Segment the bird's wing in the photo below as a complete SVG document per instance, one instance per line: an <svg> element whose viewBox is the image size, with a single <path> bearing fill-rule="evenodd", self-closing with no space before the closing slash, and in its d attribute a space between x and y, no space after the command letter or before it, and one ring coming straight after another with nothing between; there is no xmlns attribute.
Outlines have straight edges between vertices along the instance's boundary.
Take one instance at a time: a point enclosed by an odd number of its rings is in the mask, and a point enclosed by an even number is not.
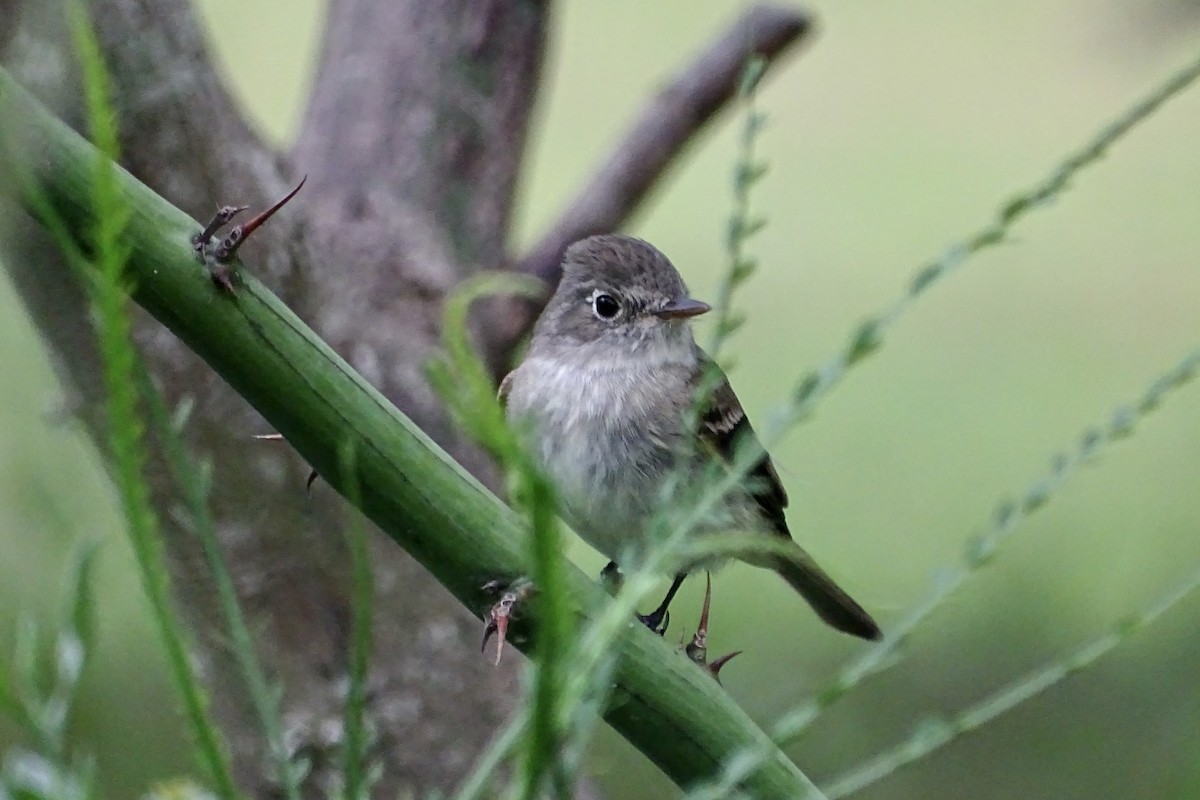
<svg viewBox="0 0 1200 800"><path fill-rule="evenodd" d="M700 418L700 438L728 463L732 461L738 441L745 436L755 441L755 434L740 402L724 374L720 373L718 384L710 394ZM790 538L784 512L788 502L788 497L769 455L764 453L748 475L747 488L765 516L771 523L775 531ZM694 381L698 384L709 369L719 369L705 359L698 367Z"/></svg>

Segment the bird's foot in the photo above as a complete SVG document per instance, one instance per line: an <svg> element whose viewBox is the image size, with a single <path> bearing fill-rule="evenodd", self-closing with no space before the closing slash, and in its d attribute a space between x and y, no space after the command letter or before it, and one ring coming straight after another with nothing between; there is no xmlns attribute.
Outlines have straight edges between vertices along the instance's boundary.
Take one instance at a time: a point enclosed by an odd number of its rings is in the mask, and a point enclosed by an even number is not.
<svg viewBox="0 0 1200 800"><path fill-rule="evenodd" d="M664 635L669 625L670 619L668 609L670 604L686 577L686 574L677 574L662 601L654 611L647 615L637 614L638 619L653 632L659 635Z"/></svg>
<svg viewBox="0 0 1200 800"><path fill-rule="evenodd" d="M210 277L215 285L233 295L235 288L233 263L238 249L250 235L284 205L291 200L304 184L306 177L284 198L243 225L236 225L224 238L218 238L217 233L239 213L246 210L249 206L222 206L203 229L190 239L198 259L208 268Z"/></svg>
<svg viewBox="0 0 1200 800"><path fill-rule="evenodd" d="M510 621L518 614L518 606L535 592L534 584L526 579L519 579L509 585L497 580L490 581L481 588L486 592L498 598L485 615L484 624L484 633L481 650L486 649L489 640L494 634L496 638L496 647L494 664L498 666L501 661Z"/></svg>
<svg viewBox="0 0 1200 800"><path fill-rule="evenodd" d="M707 643L711 594L711 577L706 574L706 591L699 623L691 642L684 647L684 651L691 660L707 670L718 683L720 670L731 660L743 651L738 650L717 658L710 662L707 658L708 641Z"/></svg>
<svg viewBox="0 0 1200 800"><path fill-rule="evenodd" d="M669 625L670 615L667 609L661 607L648 614L636 614L637 619L643 624L652 632L660 636L664 635Z"/></svg>

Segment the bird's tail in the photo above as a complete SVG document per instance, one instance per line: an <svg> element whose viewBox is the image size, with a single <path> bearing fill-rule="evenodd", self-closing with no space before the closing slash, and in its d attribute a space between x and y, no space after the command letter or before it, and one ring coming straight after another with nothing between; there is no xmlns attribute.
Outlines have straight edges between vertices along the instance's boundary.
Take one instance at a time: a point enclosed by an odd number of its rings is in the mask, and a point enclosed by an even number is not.
<svg viewBox="0 0 1200 800"><path fill-rule="evenodd" d="M869 614L825 573L805 551L797 545L797 553L791 558L777 557L771 565L807 602L826 623L840 631L868 640L876 640L882 637L881 630Z"/></svg>

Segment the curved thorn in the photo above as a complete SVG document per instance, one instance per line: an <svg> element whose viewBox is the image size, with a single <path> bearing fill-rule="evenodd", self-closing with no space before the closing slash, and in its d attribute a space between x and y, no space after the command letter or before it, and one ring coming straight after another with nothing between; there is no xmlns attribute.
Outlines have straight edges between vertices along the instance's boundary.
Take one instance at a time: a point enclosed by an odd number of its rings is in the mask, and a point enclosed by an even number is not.
<svg viewBox="0 0 1200 800"><path fill-rule="evenodd" d="M706 638L708 628L710 607L711 603L711 573L706 570L706 589L702 607L701 615L697 631L697 635L701 635L701 631Z"/></svg>
<svg viewBox="0 0 1200 800"><path fill-rule="evenodd" d="M718 658L709 664L708 668L713 678L720 684L719 671L731 660L742 653L744 651L737 650Z"/></svg>
<svg viewBox="0 0 1200 800"><path fill-rule="evenodd" d="M246 223L233 228L221 243L216 252L217 261L224 262L230 260L250 235L269 219L298 193L308 179L305 175L293 190L273 205L257 215Z"/></svg>
<svg viewBox="0 0 1200 800"><path fill-rule="evenodd" d="M308 179L306 174L292 191L276 203L253 218L242 226L242 240L243 242L259 227L269 219L298 193Z"/></svg>

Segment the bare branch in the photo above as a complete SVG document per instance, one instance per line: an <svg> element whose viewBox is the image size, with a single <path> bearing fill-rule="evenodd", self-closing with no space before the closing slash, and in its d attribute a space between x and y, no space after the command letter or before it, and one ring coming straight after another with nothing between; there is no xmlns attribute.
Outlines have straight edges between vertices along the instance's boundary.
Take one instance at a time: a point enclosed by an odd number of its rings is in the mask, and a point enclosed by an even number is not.
<svg viewBox="0 0 1200 800"><path fill-rule="evenodd" d="M537 276L550 283L556 282L562 253L569 244L588 235L613 231L635 211L658 180L716 113L735 96L748 54L760 54L771 63L811 30L811 19L795 8L760 4L752 8L656 96L565 213L518 264L517 269Z"/></svg>

